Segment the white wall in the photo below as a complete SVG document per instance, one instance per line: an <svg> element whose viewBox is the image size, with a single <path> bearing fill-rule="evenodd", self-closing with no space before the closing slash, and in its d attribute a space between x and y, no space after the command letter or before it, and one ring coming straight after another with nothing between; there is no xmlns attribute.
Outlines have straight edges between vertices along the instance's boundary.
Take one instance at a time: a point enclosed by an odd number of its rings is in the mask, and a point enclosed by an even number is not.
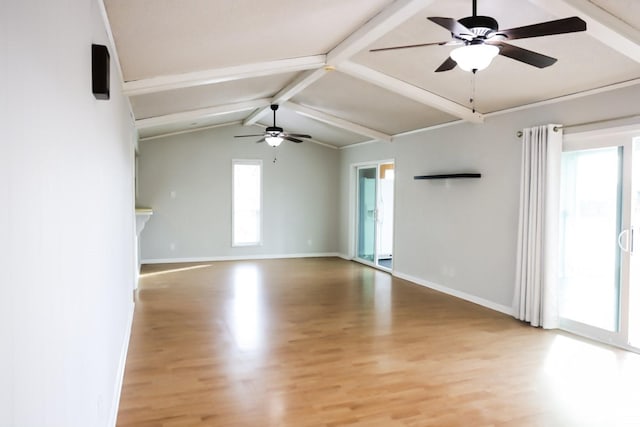
<svg viewBox="0 0 640 427"><path fill-rule="evenodd" d="M206 259L324 254L337 252L339 167L339 151L309 142L298 144L285 142L275 150L264 143L256 144L252 138L235 139L234 135L260 133L262 129L237 126L229 126L140 142L138 205L151 207L154 212L141 235L142 262L201 260ZM231 247L231 159L263 159L263 245L255 247ZM273 164L274 154L279 159Z"/></svg>
<svg viewBox="0 0 640 427"><path fill-rule="evenodd" d="M131 311L134 270L133 233L134 229L132 179L133 133L127 101L118 93L118 76L112 60L112 100L98 102L91 93L91 42L109 44L97 0L68 0L63 2L44 0L8 0L0 3L0 281L0 425L4 427L77 427L113 425L123 350L126 346Z"/></svg>
<svg viewBox="0 0 640 427"><path fill-rule="evenodd" d="M637 113L637 100L640 96L640 85L606 93L487 118L484 124L459 124L399 138L392 143L376 143L343 150L341 160L341 194L340 251L346 255L349 250L349 203L350 168L353 163L396 158L396 184L394 270L396 274L424 284L428 283L506 311L511 308L515 270L521 142L515 133L521 128L548 123L572 124ZM481 172L482 179L436 181L415 181L412 176L444 172Z"/></svg>

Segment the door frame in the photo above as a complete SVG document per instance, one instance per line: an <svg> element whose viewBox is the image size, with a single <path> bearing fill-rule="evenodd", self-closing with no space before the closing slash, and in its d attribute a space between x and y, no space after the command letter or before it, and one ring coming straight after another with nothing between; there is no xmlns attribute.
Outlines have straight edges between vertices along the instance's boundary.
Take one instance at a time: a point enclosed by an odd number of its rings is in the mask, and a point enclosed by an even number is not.
<svg viewBox="0 0 640 427"><path fill-rule="evenodd" d="M637 224L631 224L633 186L632 177L634 139L640 137L640 125L629 125L592 131L578 132L564 135L562 148L562 152L576 151L612 147L623 147L623 152L621 178L621 229L626 230ZM629 345L630 294L631 284L631 253L620 249L620 282L618 310L618 330L613 332L605 330L569 319L563 318L558 319L560 328L572 333L639 353L640 348ZM638 159L635 166L640 168L640 159Z"/></svg>
<svg viewBox="0 0 640 427"><path fill-rule="evenodd" d="M395 159L374 160L363 162L351 163L349 169L349 221L348 232L349 236L348 245L348 255L349 259L372 267L384 271L393 272L395 268L395 258L392 264L392 268L388 269L381 266L374 262L372 263L357 257L357 249L358 215L357 207L358 203L358 187L357 172L359 168L366 167L376 167L376 179L378 180L380 165L385 164L393 163L395 171L396 164ZM395 213L396 209L396 185L397 179L394 179L393 188L394 196L394 200L392 208L394 212L392 228L393 232L392 243L392 254L395 255L396 229ZM379 197L378 190L375 198Z"/></svg>

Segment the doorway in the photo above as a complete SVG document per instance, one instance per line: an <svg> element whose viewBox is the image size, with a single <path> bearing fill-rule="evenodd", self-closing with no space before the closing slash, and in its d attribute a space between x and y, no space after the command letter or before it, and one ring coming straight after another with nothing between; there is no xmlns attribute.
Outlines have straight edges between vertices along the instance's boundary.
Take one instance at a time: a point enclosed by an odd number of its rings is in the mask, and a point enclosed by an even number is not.
<svg viewBox="0 0 640 427"><path fill-rule="evenodd" d="M608 343L636 350L640 349L640 301L640 242L638 237L640 229L640 130L567 135L563 146L560 226L560 243L559 311L561 328Z"/></svg>
<svg viewBox="0 0 640 427"><path fill-rule="evenodd" d="M391 271L393 267L393 219L395 170L393 161L386 161L355 166L356 183L355 212L355 260L384 270Z"/></svg>

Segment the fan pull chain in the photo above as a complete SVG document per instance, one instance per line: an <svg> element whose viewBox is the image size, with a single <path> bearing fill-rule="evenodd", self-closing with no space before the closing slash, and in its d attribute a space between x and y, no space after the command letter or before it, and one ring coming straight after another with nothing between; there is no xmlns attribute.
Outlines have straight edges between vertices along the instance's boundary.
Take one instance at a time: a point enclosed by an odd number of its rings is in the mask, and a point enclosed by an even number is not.
<svg viewBox="0 0 640 427"><path fill-rule="evenodd" d="M471 96L469 100L470 103L472 108L472 112L474 113L476 112L475 107L475 102L476 82L476 78L475 80L477 70L474 69L471 75Z"/></svg>

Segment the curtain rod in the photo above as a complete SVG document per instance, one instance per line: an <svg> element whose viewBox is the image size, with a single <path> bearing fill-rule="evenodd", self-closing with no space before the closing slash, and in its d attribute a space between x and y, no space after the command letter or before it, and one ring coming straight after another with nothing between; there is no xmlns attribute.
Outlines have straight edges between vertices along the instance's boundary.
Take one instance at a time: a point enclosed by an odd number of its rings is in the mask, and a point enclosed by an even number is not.
<svg viewBox="0 0 640 427"><path fill-rule="evenodd" d="M633 114L630 115L612 118L592 121L580 123L569 125L559 125L553 127L553 131L556 132L561 129L565 129L589 125L605 123L615 121L633 118L640 118L640 114ZM518 131L516 134L518 138L522 137L523 133L522 131Z"/></svg>

